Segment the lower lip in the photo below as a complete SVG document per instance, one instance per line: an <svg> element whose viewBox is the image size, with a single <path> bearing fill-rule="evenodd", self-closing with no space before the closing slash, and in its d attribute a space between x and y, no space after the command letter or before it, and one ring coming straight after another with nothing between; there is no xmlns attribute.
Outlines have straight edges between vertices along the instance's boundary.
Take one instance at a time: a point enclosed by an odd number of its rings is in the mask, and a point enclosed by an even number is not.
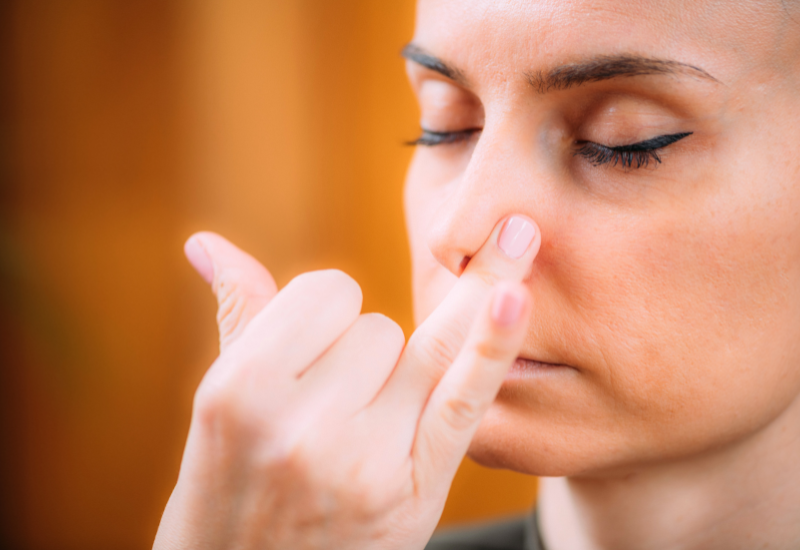
<svg viewBox="0 0 800 550"><path fill-rule="evenodd" d="M513 380L537 378L556 376L562 376L566 374L575 374L576 368L567 365L547 363L521 358L517 358L514 364L509 371L505 380Z"/></svg>

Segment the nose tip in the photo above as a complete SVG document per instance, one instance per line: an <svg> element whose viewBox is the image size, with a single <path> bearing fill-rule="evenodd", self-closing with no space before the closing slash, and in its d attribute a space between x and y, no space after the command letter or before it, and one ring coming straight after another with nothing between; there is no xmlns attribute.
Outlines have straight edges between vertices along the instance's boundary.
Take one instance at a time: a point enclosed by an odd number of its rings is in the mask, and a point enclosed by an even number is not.
<svg viewBox="0 0 800 550"><path fill-rule="evenodd" d="M427 240L428 248L438 263L457 276L461 275L474 252L469 246L469 239L465 232L465 228L456 223L452 219L442 220L429 231Z"/></svg>
<svg viewBox="0 0 800 550"><path fill-rule="evenodd" d="M451 187L446 188L438 198L441 202L431 212L426 232L427 245L436 262L455 275L460 277L471 260L478 252L501 219L517 210L520 202L509 182L517 178L509 171L507 166L498 164L499 160L508 158L508 151L501 148L499 142L490 140L492 134L485 131L472 154L468 165Z"/></svg>

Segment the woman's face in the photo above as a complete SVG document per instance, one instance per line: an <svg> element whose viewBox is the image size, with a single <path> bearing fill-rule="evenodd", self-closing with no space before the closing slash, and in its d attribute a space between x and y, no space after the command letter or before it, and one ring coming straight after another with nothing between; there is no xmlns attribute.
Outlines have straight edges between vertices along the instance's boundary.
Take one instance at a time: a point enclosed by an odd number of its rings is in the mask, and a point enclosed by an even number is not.
<svg viewBox="0 0 800 550"><path fill-rule="evenodd" d="M413 259L416 317L422 321L446 295L469 257L482 246L499 219L518 212L538 222L543 242L528 282L535 306L521 358L565 366L544 367L528 362L513 370L473 442L470 455L484 463L545 475L594 474L660 460L685 457L747 437L777 418L800 393L800 11L781 1L679 0L674 1L582 0L420 0L414 45L406 49L410 79L420 104L423 141L440 144L418 147L408 175L404 197Z"/></svg>

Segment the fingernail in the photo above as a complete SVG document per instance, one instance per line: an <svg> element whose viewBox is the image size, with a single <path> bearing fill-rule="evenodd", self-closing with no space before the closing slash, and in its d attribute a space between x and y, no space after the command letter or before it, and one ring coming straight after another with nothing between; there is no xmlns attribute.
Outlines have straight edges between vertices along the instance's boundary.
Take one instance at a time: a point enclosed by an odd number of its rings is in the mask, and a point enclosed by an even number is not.
<svg viewBox="0 0 800 550"><path fill-rule="evenodd" d="M533 225L523 218L517 216L513 216L506 221L498 240L498 245L507 255L513 259L517 259L523 256L535 237L536 231Z"/></svg>
<svg viewBox="0 0 800 550"><path fill-rule="evenodd" d="M518 322L523 308L523 302L519 297L512 292L506 291L501 291L494 298L491 310L491 316L495 323L506 328L512 326Z"/></svg>
<svg viewBox="0 0 800 550"><path fill-rule="evenodd" d="M212 262L206 251L199 241L196 237L191 237L186 243L184 247L184 251L187 258L191 264L195 269L207 283L211 284L214 276L214 267Z"/></svg>

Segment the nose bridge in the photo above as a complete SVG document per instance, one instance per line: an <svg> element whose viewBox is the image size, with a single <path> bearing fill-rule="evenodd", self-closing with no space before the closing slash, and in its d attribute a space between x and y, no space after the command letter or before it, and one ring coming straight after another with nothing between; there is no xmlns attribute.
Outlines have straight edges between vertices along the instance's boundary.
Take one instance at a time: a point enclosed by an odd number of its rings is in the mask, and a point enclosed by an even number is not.
<svg viewBox="0 0 800 550"><path fill-rule="evenodd" d="M428 246L439 263L456 275L460 275L468 259L483 245L497 223L502 217L513 212L519 198L514 195L513 174L513 146L501 139L493 139L499 133L496 129L490 133L486 129L476 145L471 158L459 180L453 184L457 187L437 212L428 236Z"/></svg>

